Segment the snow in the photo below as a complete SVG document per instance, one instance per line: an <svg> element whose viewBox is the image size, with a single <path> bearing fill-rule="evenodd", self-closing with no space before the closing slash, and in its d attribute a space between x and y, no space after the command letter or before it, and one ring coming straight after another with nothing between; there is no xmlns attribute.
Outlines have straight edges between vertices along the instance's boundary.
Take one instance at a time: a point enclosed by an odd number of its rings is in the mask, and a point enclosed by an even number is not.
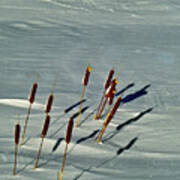
<svg viewBox="0 0 180 180"><path fill-rule="evenodd" d="M139 180L151 179L156 180L178 180L180 176L180 155L179 130L180 90L180 49L179 11L180 3L176 0L171 1L151 0L110 0L27 0L0 0L0 7L0 84L0 172L2 180L19 179L17 180L57 179L57 172L61 167L65 144L64 138L68 121L72 115L79 111L79 106L67 113L63 113L65 109L80 100L82 89L82 80L86 67L91 63L92 71L84 98L88 100L82 104L89 107L81 116L81 126L77 130L74 126L72 140L69 145L63 179L72 180L79 179L104 180L108 179ZM122 103L106 131L103 139L107 139L114 133L114 137L100 144L96 143L95 138L97 134L92 134L102 127L105 117L98 121L93 120L94 114L103 93L103 86L109 71L113 67L119 75L118 92L132 82L136 84L125 92L124 97L140 90L148 84L152 84L147 90L147 94L127 103ZM33 103L24 145L19 147L17 169L17 175L13 177L14 145L14 126L19 120L23 131L27 111L29 95L33 83L39 75L37 92L34 105ZM51 115L51 124L44 142L38 169L33 169L39 146L41 140L40 136L45 118L45 106L52 88L55 80L54 99ZM138 138L129 150L125 150L117 156L116 152L121 148L125 148L134 137ZM146 113L138 119L138 115L152 107L152 112ZM54 146L60 140L55 152L52 152ZM83 138L87 139L77 145L77 141ZM119 130L115 129L121 125Z"/></svg>

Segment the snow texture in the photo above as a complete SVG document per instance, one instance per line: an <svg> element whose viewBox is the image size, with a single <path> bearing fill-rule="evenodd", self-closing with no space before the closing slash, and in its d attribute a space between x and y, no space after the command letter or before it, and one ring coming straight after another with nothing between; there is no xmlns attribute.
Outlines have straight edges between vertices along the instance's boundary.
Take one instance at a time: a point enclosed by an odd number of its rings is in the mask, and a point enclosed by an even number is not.
<svg viewBox="0 0 180 180"><path fill-rule="evenodd" d="M83 104L84 112L81 116L81 126L73 129L73 136L69 146L63 178L65 180L120 180L171 180L179 180L180 174L180 122L179 118L180 106L180 33L179 13L180 5L179 0L155 0L72 0L0 0L0 7L0 113L0 180L7 180L15 179L20 180L48 180L57 179L57 172L61 167L65 144L64 140L66 133L67 123L72 115L78 112L79 105L65 114L65 109L79 101L83 87L82 82L86 67L90 64L93 68L85 94L86 100ZM105 113L99 121L95 121L93 117L100 101L103 91L104 84L110 68L115 68L116 75L119 73L119 83L117 87L117 93L130 85L123 95L124 100L106 130L101 144L97 144L95 139L105 119ZM17 162L17 175L13 177L14 147L14 138L15 124L20 121L22 132L26 116L32 84L39 75L38 86L35 102L32 107L24 145L19 147ZM49 95L54 88L54 101L52 106L50 127L44 142L38 169L33 169L41 139L41 133L45 117L45 108Z"/></svg>

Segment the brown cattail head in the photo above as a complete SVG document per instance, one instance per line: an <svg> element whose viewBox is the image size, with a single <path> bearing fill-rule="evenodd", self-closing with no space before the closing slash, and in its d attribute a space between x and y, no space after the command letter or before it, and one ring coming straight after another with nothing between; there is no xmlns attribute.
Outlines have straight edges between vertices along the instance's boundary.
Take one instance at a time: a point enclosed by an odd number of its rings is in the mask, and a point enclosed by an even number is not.
<svg viewBox="0 0 180 180"><path fill-rule="evenodd" d="M111 81L114 74L114 69L111 69L109 73L108 77L105 84L105 91L110 85Z"/></svg>
<svg viewBox="0 0 180 180"><path fill-rule="evenodd" d="M111 112L112 116L113 117L117 110L121 102L122 98L121 95L116 102Z"/></svg>
<svg viewBox="0 0 180 180"><path fill-rule="evenodd" d="M20 131L21 127L20 129L20 124L16 124L15 129L15 143L16 145L19 144Z"/></svg>
<svg viewBox="0 0 180 180"><path fill-rule="evenodd" d="M109 97L109 105L112 105L116 91L115 89L114 92L113 90Z"/></svg>
<svg viewBox="0 0 180 180"><path fill-rule="evenodd" d="M113 117L117 110L121 102L122 98L123 97L119 97L114 106L112 110L108 115L107 119L105 123L105 126L107 126Z"/></svg>
<svg viewBox="0 0 180 180"><path fill-rule="evenodd" d="M73 118L70 118L67 130L66 137L66 143L69 144L71 140L73 127L74 123L74 122Z"/></svg>
<svg viewBox="0 0 180 180"><path fill-rule="evenodd" d="M41 137L45 137L47 133L50 121L50 116L48 115L46 115L46 117L44 125L42 132L42 133Z"/></svg>
<svg viewBox="0 0 180 180"><path fill-rule="evenodd" d="M84 78L84 86L87 86L90 74L91 70L92 70L91 66L88 66L86 70L86 72Z"/></svg>
<svg viewBox="0 0 180 180"><path fill-rule="evenodd" d="M52 105L54 96L53 95L52 93L51 93L48 99L48 102L46 108L46 113L49 113L51 110Z"/></svg>
<svg viewBox="0 0 180 180"><path fill-rule="evenodd" d="M31 92L30 99L29 100L32 105L35 99L35 95L38 87L38 84L35 82L33 85Z"/></svg>
<svg viewBox="0 0 180 180"><path fill-rule="evenodd" d="M110 87L107 89L106 95L107 97L111 97L115 90L117 83L118 85L118 80L117 79L113 79L113 80Z"/></svg>

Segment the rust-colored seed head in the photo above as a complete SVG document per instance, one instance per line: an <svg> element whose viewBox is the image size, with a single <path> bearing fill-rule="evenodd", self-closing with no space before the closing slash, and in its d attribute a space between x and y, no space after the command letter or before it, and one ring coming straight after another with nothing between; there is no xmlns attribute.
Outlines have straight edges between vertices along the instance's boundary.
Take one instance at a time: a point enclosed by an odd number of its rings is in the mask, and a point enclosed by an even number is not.
<svg viewBox="0 0 180 180"><path fill-rule="evenodd" d="M47 114L44 125L42 132L42 137L45 137L47 133L50 121L50 116L48 115Z"/></svg>
<svg viewBox="0 0 180 180"><path fill-rule="evenodd" d="M114 106L112 110L108 116L106 122L105 121L105 126L107 126L113 117L117 110L121 102L122 98L120 97L119 97Z"/></svg>
<svg viewBox="0 0 180 180"><path fill-rule="evenodd" d="M111 112L112 116L113 117L119 106L121 102L122 98L123 97L119 97L114 106Z"/></svg>
<svg viewBox="0 0 180 180"><path fill-rule="evenodd" d="M112 105L116 91L115 89L110 95L109 100L109 105Z"/></svg>
<svg viewBox="0 0 180 180"><path fill-rule="evenodd" d="M84 79L84 86L87 86L90 74L91 70L92 70L91 66L88 66L86 70L85 76Z"/></svg>
<svg viewBox="0 0 180 180"><path fill-rule="evenodd" d="M38 84L36 83L34 83L31 91L31 95L29 100L32 105L35 99L35 95L38 87Z"/></svg>
<svg viewBox="0 0 180 180"><path fill-rule="evenodd" d="M105 84L105 91L110 85L111 81L114 74L114 69L111 69L108 76L107 80Z"/></svg>
<svg viewBox="0 0 180 180"><path fill-rule="evenodd" d="M116 111L118 108L121 102L122 98L120 97L119 97L114 106L112 110L108 116L108 117L105 123L105 126L107 126L113 117L116 112Z"/></svg>
<svg viewBox="0 0 180 180"><path fill-rule="evenodd" d="M117 79L114 79L111 84L111 86L107 94L107 97L111 97L113 94L115 90L116 86L118 83Z"/></svg>
<svg viewBox="0 0 180 180"><path fill-rule="evenodd" d="M48 97L48 102L46 108L46 113L49 113L51 110L52 105L53 101L53 97L54 99L53 94L50 94L49 99Z"/></svg>
<svg viewBox="0 0 180 180"><path fill-rule="evenodd" d="M15 131L15 144L19 144L20 130L20 125L18 124L16 124Z"/></svg>
<svg viewBox="0 0 180 180"><path fill-rule="evenodd" d="M66 139L66 143L69 144L71 140L73 127L74 123L73 119L72 117L69 121L68 127L67 130Z"/></svg>

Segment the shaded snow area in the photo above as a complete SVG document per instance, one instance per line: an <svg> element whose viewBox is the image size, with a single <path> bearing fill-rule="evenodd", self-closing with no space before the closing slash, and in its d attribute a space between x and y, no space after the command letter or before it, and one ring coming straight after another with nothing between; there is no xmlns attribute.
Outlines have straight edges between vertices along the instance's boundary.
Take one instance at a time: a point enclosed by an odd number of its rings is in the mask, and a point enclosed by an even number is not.
<svg viewBox="0 0 180 180"><path fill-rule="evenodd" d="M61 170L66 141L66 131L70 117L74 116L74 125L71 142L69 143L63 177L64 180L150 180L180 180L180 121L179 117L180 107L180 24L180 4L178 0L132 0L27 0L0 0L0 7L0 180L50 180L57 179L57 172ZM116 113L107 128L100 143L96 143L96 138L105 121L108 110L107 105L100 119L94 121L94 116L104 91L104 84L109 72L113 67L115 71L115 76L119 75L114 104L122 94L122 101ZM17 163L17 174L13 177L14 151L15 147L14 136L16 123L19 122L21 126L21 139L29 105L29 99L32 86L37 79L38 87L32 108L24 141L24 145L18 146ZM43 145L38 167L33 170L41 140L41 133L46 115L45 111L48 97L53 90L54 99L50 115L50 125ZM88 64L92 66L88 84L85 93L80 120L80 127L76 128L77 117L83 86L82 81ZM72 105L76 105L70 111L66 109ZM121 95L122 90L128 87Z"/></svg>

